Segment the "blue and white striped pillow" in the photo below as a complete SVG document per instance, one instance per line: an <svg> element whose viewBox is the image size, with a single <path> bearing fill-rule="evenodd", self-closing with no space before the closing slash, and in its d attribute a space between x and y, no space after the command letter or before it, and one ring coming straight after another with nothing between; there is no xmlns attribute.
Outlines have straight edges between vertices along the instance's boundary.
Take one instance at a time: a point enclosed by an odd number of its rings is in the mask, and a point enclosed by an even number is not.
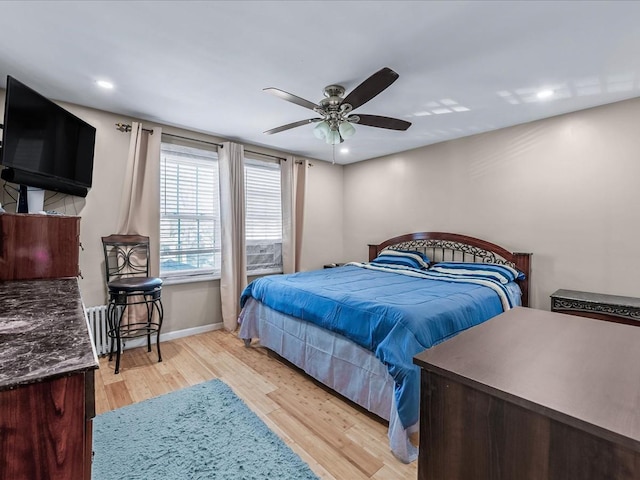
<svg viewBox="0 0 640 480"><path fill-rule="evenodd" d="M370 263L382 266L400 266L418 269L428 269L430 260L424 253L416 251L409 251L385 249Z"/></svg>
<svg viewBox="0 0 640 480"><path fill-rule="evenodd" d="M442 273L463 276L468 276L476 278L483 277L493 279L503 284L518 280L522 280L526 277L524 274L511 266L492 263L478 263L456 262L439 262L430 267L430 270Z"/></svg>

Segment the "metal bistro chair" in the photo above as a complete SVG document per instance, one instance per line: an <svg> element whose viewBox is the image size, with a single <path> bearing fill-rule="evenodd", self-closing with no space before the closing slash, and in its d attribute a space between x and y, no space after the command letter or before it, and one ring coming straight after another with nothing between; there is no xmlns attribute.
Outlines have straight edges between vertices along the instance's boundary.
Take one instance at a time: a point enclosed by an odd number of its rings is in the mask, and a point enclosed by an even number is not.
<svg viewBox="0 0 640 480"><path fill-rule="evenodd" d="M151 352L151 335L156 332L158 362L162 361L159 340L163 317L163 308L161 300L162 279L149 276L149 237L138 235L110 235L102 238L105 261L105 268L109 299L107 313L110 342L109 362L111 360L116 346L116 357L115 374L119 373L121 351L126 340L133 338L146 336L148 352Z"/></svg>

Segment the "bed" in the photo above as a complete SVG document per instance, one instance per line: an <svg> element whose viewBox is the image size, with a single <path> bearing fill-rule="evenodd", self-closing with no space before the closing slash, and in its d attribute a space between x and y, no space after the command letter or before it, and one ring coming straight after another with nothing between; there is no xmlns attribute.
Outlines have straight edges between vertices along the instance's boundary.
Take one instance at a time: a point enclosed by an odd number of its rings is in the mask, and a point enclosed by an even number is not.
<svg viewBox="0 0 640 480"><path fill-rule="evenodd" d="M419 406L419 369L412 361L414 355L515 306L529 306L530 254L511 252L491 242L459 234L436 232L420 232L398 236L369 247L369 262L352 262L335 268L264 277L250 283L242 294L239 337L249 346L252 339L259 339L261 345L281 356L330 388L388 422L390 447L395 456L405 463L417 459L417 441Z"/></svg>

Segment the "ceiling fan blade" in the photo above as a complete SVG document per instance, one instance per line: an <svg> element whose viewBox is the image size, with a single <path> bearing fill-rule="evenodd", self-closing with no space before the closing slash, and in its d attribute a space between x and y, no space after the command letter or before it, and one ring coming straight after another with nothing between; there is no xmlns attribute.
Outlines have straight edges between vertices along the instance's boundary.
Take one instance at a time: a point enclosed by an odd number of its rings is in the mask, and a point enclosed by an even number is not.
<svg viewBox="0 0 640 480"><path fill-rule="evenodd" d="M376 96L392 84L392 83L400 77L396 72L387 67L385 67L372 75L364 81L358 86L343 100L342 104L346 103L351 105L353 110L354 110L370 100Z"/></svg>
<svg viewBox="0 0 640 480"><path fill-rule="evenodd" d="M411 126L411 122L395 118L374 115L358 114L359 120L356 124L362 125L381 128L396 130L407 130Z"/></svg>
<svg viewBox="0 0 640 480"><path fill-rule="evenodd" d="M280 98L285 100L296 104L309 109L314 110L320 106L312 102L307 100L274 87L263 88L264 92L265 91Z"/></svg>
<svg viewBox="0 0 640 480"><path fill-rule="evenodd" d="M320 118L315 118L311 119L308 119L288 124L265 131L264 134L269 134L267 135L278 133L286 130L305 125L311 123L315 123L323 120Z"/></svg>

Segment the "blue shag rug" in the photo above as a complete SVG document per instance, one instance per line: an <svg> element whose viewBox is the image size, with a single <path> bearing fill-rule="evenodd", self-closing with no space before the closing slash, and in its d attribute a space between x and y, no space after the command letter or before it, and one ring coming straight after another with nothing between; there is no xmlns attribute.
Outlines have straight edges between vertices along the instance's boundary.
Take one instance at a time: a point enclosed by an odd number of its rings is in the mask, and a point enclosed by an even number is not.
<svg viewBox="0 0 640 480"><path fill-rule="evenodd" d="M289 480L319 480L310 468L237 397L228 385L219 380L213 380L208 382L157 397L96 416L93 423L93 480L181 480L185 479L254 480L284 479Z"/></svg>

